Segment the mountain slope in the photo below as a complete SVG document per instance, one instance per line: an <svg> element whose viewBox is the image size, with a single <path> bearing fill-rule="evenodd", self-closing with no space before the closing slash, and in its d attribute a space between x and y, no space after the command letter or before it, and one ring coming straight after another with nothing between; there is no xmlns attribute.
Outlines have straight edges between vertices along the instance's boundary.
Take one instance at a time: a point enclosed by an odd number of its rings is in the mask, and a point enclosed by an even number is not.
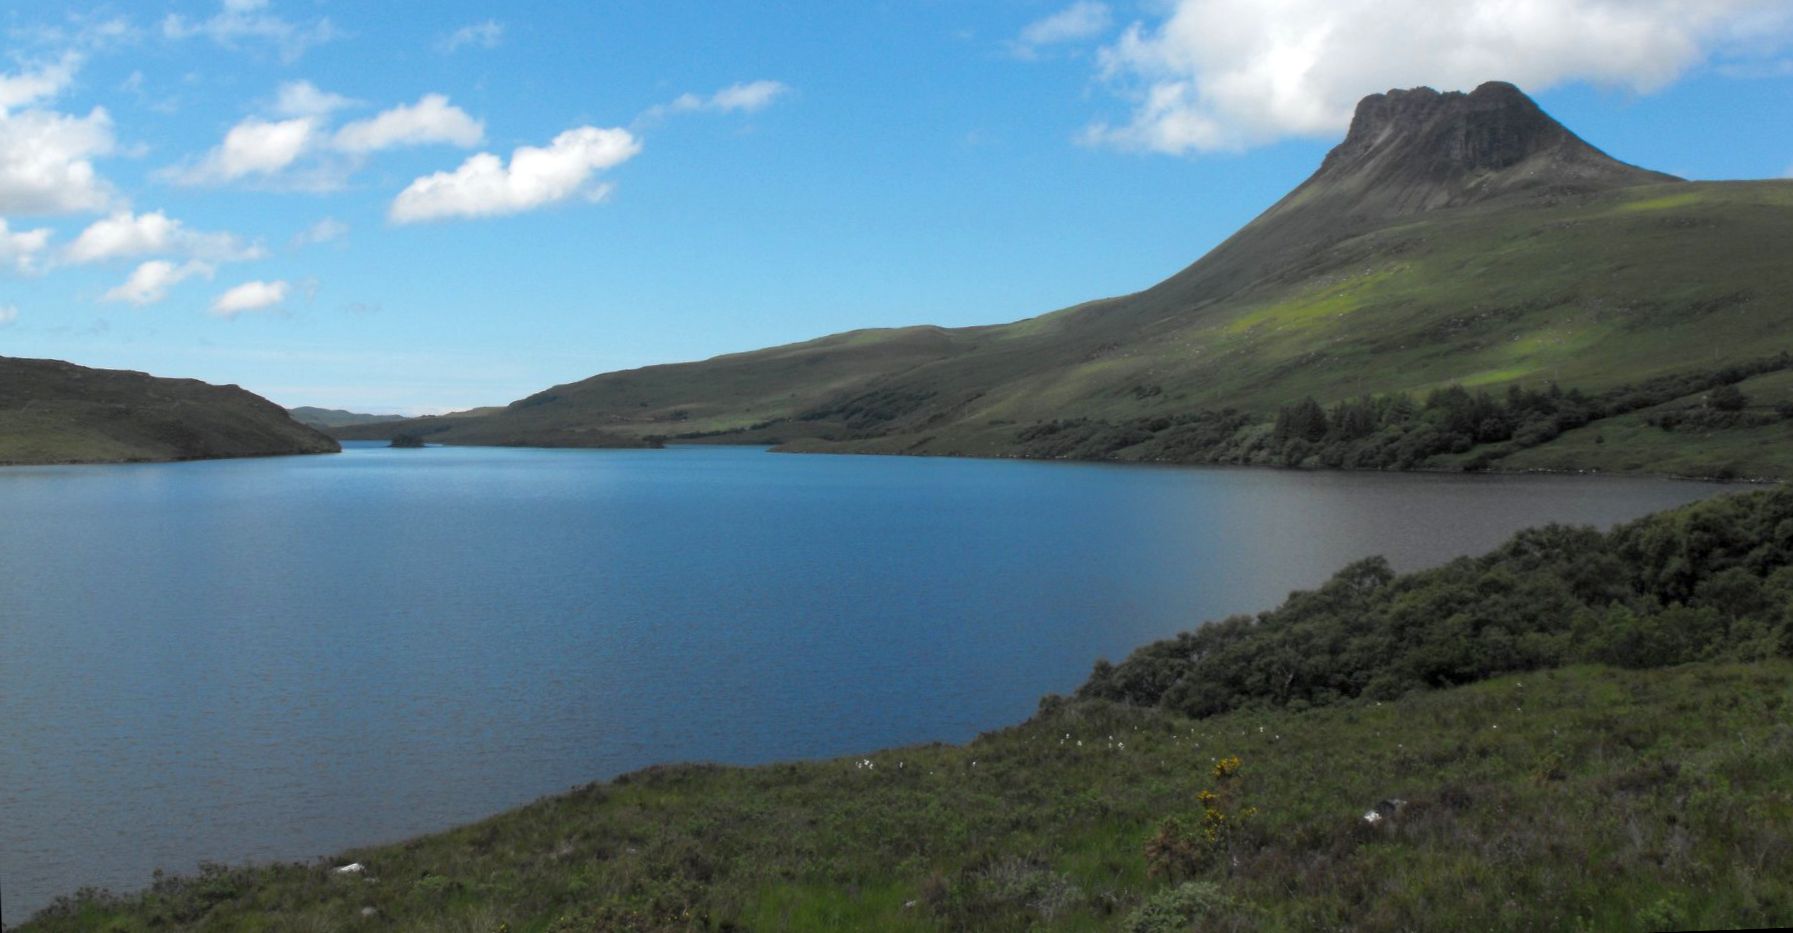
<svg viewBox="0 0 1793 933"><path fill-rule="evenodd" d="M1329 402L1371 393L1554 382L1591 393L1695 368L1716 368L1793 346L1793 273L1775 245L1793 242L1793 182L1692 183L1618 162L1581 140L1510 85L1493 83L1466 94L1417 89L1372 96L1360 104L1349 134L1310 179L1192 266L1147 290L996 327L861 332L715 360L607 374L548 390L472 424L446 426L433 440L477 444L542 428L741 441L797 441L801 449L1027 456L1021 434L1040 424L1073 418L1118 423L1236 407L1262 419L1305 395ZM1159 453L1122 447L1103 455L1158 457Z"/></svg>
<svg viewBox="0 0 1793 933"><path fill-rule="evenodd" d="M158 378L137 372L91 369L59 361L0 357L0 464L157 461L338 452L337 442L294 420L281 407L235 386L215 386L195 380Z"/></svg>

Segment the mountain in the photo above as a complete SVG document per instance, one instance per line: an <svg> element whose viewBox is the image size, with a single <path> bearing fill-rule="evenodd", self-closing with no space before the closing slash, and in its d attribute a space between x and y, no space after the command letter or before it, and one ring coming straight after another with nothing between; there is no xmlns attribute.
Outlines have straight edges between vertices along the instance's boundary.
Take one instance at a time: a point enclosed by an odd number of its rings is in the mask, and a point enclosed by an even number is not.
<svg viewBox="0 0 1793 933"><path fill-rule="evenodd" d="M139 372L91 369L60 361L0 357L0 464L27 464L160 461L339 452L336 441L290 418L284 408L235 386L216 386L195 380L158 378Z"/></svg>
<svg viewBox="0 0 1793 933"><path fill-rule="evenodd" d="M288 410L290 416L301 423L322 430L349 425L370 424L406 420L406 416L398 415L379 415L359 413L337 409L329 409L307 406L302 406Z"/></svg>
<svg viewBox="0 0 1793 933"><path fill-rule="evenodd" d="M1370 96L1359 105L1348 134L1308 180L1194 264L1149 289L999 326L861 331L704 361L605 374L540 392L483 418L434 420L430 440L445 443L517 442L545 431L569 441L590 434L786 444L788 449L998 456L1066 456L1211 462L1306 462L1302 450L1262 442L1280 408L1311 397L1324 406L1369 395L1556 386L1601 402L1555 418L1514 445L1516 431L1542 415L1529 409L1505 413L1515 426L1499 443L1451 431L1381 465L1436 466L1438 456L1468 454L1491 467L1521 452L1557 468L1633 464L1612 436L1656 443L1637 419L1659 419L1658 406L1696 406L1715 380L1745 383L1752 409L1729 426L1739 469L1793 473L1793 426L1768 418L1777 404L1793 405L1793 389L1760 360L1793 346L1793 271L1778 244L1793 242L1793 182L1696 183L1625 164L1582 141L1512 85L1490 82L1467 94L1414 89ZM1668 441L1695 471L1732 468L1702 460L1703 445L1684 432ZM407 425L368 428L366 436L387 436ZM1631 419L1611 433L1600 425L1613 417Z"/></svg>

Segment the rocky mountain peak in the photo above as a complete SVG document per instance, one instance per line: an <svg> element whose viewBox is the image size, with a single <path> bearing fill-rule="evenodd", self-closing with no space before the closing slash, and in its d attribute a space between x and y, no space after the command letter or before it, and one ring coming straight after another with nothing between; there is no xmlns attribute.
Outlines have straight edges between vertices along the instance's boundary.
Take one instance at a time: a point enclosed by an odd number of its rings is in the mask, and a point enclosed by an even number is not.
<svg viewBox="0 0 1793 933"><path fill-rule="evenodd" d="M1576 136L1511 83L1489 81L1470 92L1440 92L1426 86L1366 96L1359 104L1346 139L1328 155L1317 174L1303 187L1331 188L1362 202L1362 214L1393 216L1524 192L1575 194L1676 179L1617 161Z"/></svg>

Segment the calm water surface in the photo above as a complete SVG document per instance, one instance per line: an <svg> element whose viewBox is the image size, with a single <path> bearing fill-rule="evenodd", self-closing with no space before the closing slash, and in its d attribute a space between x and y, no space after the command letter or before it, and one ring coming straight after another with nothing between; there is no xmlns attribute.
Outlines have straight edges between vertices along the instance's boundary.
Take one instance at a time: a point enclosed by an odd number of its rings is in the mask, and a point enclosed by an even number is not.
<svg viewBox="0 0 1793 933"><path fill-rule="evenodd" d="M769 454L757 450L573 451L356 447L339 456L161 465L0 469L0 881L9 922L82 885L141 887L157 867L187 872L200 861L297 859L441 828L654 762L697 759L741 763L842 754L929 740L958 741L1029 716L1040 694L1073 690L1094 661L1224 614L1266 608L1355 558L1382 552L1404 570L1487 549L1518 528L1548 521L1608 524L1713 494L1719 486L1651 480L1367 475Z"/></svg>

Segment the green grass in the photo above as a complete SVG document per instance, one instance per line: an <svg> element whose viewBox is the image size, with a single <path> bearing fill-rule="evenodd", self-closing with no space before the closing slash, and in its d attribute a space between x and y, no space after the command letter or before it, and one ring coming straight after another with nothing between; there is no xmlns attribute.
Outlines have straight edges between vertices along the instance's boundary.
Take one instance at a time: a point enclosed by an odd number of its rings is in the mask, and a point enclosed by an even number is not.
<svg viewBox="0 0 1793 933"><path fill-rule="evenodd" d="M1648 672L1579 668L1509 677L1448 691L1299 712L1239 712L1205 720L1094 701L1058 702L1032 721L959 747L910 747L833 760L743 768L684 766L656 769L540 802L471 826L397 845L354 850L320 864L217 871L120 900L89 896L42 915L27 930L267 929L536 930L575 929L1114 929L1151 898L1170 899L1175 883L1148 877L1142 848L1162 817L1189 814L1217 756L1240 755L1239 802L1259 808L1234 842L1235 865L1212 865L1201 873L1225 894L1202 920L1235 929L1587 928L1774 926L1793 917L1793 664L1748 665L1698 665ZM1392 796L1408 804L1381 827L1364 823L1365 808ZM368 866L365 877L336 876L330 868L354 859Z"/></svg>

